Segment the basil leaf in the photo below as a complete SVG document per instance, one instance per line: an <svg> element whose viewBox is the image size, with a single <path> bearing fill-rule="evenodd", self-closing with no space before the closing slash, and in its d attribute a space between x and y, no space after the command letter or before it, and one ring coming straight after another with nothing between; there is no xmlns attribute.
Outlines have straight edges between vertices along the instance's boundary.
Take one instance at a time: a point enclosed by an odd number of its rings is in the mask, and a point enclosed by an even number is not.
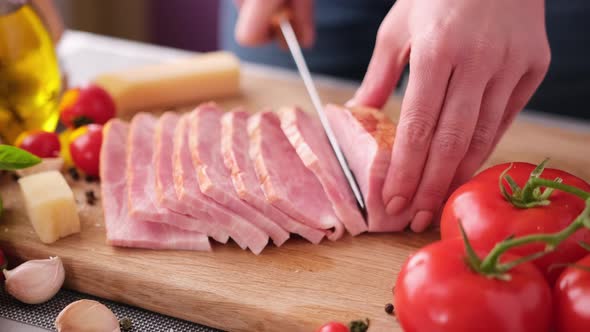
<svg viewBox="0 0 590 332"><path fill-rule="evenodd" d="M35 165L41 163L42 160L38 157L24 150L8 145L0 145L0 170L14 170L27 168Z"/></svg>

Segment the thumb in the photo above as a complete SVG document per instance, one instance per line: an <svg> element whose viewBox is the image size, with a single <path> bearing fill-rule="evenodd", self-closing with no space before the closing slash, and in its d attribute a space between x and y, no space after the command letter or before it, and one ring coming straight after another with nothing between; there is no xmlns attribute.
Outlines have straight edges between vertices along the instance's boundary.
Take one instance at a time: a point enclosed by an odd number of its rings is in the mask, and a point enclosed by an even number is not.
<svg viewBox="0 0 590 332"><path fill-rule="evenodd" d="M366 106L376 108L381 108L387 101L392 91L396 85L408 61L410 49L410 36L405 19L404 14L394 6L384 20L381 25L378 32L375 47L367 71L360 87L355 94L352 100L347 103L347 106Z"/></svg>

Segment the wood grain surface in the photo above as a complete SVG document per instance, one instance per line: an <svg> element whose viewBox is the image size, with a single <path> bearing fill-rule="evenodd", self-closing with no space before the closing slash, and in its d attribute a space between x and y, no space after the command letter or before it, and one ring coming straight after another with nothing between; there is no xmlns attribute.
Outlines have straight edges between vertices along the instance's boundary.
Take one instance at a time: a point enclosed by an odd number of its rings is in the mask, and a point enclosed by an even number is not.
<svg viewBox="0 0 590 332"><path fill-rule="evenodd" d="M95 206L86 205L84 191L91 189L99 194L99 184L68 179L73 187L80 205L82 232L49 245L41 244L25 216L19 188L9 175L4 175L0 183L0 190L6 209L0 223L0 246L16 261L57 255L63 258L67 273L66 287L98 296L230 331L311 331L324 322L332 320L346 321L367 318L371 321L371 331L401 331L394 318L384 312L384 305L392 300L392 289L397 273L408 256L420 247L439 238L435 231L424 234L401 233L395 234L364 234L355 238L347 237L334 243L326 241L316 246L299 239L291 239L282 248L270 247L259 256L241 250L233 243L225 246L215 245L212 253L172 251L157 251L114 248L105 244L105 231L100 202ZM590 181L590 133L574 132L518 121L509 131L487 165L507 161L539 162L546 157L552 157L551 166L565 169ZM240 97L217 102L228 108L243 105L251 110L297 104L309 110L311 106L301 82L292 78L246 69L242 79L243 93ZM353 94L354 88L319 86L324 102L344 103ZM388 113L397 119L399 109L397 101L392 99L386 108Z"/></svg>

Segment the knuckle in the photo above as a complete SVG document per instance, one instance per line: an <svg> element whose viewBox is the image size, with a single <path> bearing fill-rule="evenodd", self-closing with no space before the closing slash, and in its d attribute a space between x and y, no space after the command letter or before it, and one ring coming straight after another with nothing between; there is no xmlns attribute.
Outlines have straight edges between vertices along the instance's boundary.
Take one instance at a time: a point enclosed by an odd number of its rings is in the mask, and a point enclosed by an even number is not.
<svg viewBox="0 0 590 332"><path fill-rule="evenodd" d="M489 146L491 145L495 137L495 133L493 129L488 125L482 125L477 127L475 131L471 140L470 149L473 152L479 153L487 151Z"/></svg>
<svg viewBox="0 0 590 332"><path fill-rule="evenodd" d="M420 54L423 54L422 60L426 61L433 59L439 59L445 61L450 61L456 57L457 49L454 42L446 35L444 31L433 31L423 34L419 39L418 46L421 51Z"/></svg>
<svg viewBox="0 0 590 332"><path fill-rule="evenodd" d="M381 46L385 46L389 44L391 44L392 40L394 40L395 36L392 29L386 24L384 23L382 24L381 24L377 32L376 39L376 44Z"/></svg>
<svg viewBox="0 0 590 332"><path fill-rule="evenodd" d="M506 56L508 49L500 44L495 43L490 40L484 35L479 35L475 37L475 38L473 43L468 51L470 57L478 60L477 62L484 63L482 64L492 68L487 68L488 70L492 70L500 65L500 61Z"/></svg>
<svg viewBox="0 0 590 332"><path fill-rule="evenodd" d="M419 194L421 198L424 202L430 202L430 204L437 203L437 204L443 200L447 193L449 189L439 184L433 183L431 184L425 184L420 190Z"/></svg>
<svg viewBox="0 0 590 332"><path fill-rule="evenodd" d="M437 138L433 141L433 148L441 155L443 159L447 159L460 157L465 154L468 143L467 138L465 134L462 129L456 128L451 128L447 129L442 129L439 134Z"/></svg>
<svg viewBox="0 0 590 332"><path fill-rule="evenodd" d="M547 71L550 65L551 61L551 52L548 46L543 50L543 51L538 54L537 54L536 58L533 62L532 69L535 72L537 72L544 75Z"/></svg>
<svg viewBox="0 0 590 332"><path fill-rule="evenodd" d="M402 121L401 120L399 130L403 132L403 136L405 143L415 149L425 149L430 141L434 130L436 120L432 116L428 116L429 112L425 111L413 112Z"/></svg>

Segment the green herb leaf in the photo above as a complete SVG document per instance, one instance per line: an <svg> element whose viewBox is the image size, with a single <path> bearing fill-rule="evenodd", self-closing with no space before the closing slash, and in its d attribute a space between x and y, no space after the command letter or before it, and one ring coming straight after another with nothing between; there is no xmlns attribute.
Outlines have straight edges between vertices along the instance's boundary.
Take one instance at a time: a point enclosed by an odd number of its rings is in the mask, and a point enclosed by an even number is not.
<svg viewBox="0 0 590 332"><path fill-rule="evenodd" d="M27 168L35 165L41 163L42 159L24 150L8 145L0 145L0 170L7 170L11 171L14 170Z"/></svg>

